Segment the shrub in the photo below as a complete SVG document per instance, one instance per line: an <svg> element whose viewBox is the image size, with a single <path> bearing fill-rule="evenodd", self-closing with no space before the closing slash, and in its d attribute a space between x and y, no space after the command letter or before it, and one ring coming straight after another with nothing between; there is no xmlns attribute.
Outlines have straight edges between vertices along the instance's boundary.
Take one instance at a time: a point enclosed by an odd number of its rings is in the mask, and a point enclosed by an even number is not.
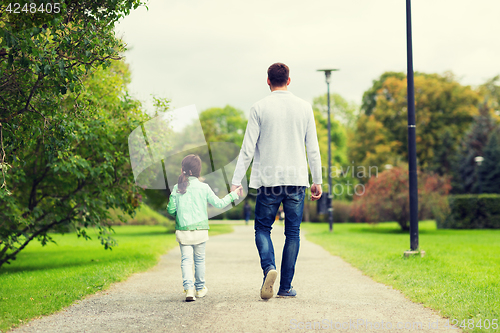
<svg viewBox="0 0 500 333"><path fill-rule="evenodd" d="M353 222L355 221L353 216L352 215L352 202L346 201L334 201L333 204L334 209L333 212L333 218L334 222Z"/></svg>
<svg viewBox="0 0 500 333"><path fill-rule="evenodd" d="M448 204L441 208L440 213L436 218L437 228L462 229L488 229L486 228L496 229L500 228L500 194L483 194L479 195L471 194L466 195L452 195L448 197Z"/></svg>
<svg viewBox="0 0 500 333"><path fill-rule="evenodd" d="M110 215L110 219L107 220L110 225L160 225L166 227L168 231L175 230L175 221L171 220L150 208L149 206L143 203L137 211L134 217L127 216L123 211L112 209L109 210ZM126 222L120 221L119 215L125 215Z"/></svg>
<svg viewBox="0 0 500 333"><path fill-rule="evenodd" d="M398 166L380 173L377 177L373 176L367 183L365 189L365 193L361 196L355 196L352 211L352 215L357 222L375 222L394 221L398 222L402 230L409 230L409 219L410 215L409 202L409 185L408 168L404 166ZM418 172L418 184L419 218L420 220L432 217L432 207L437 203L441 202L443 197L448 194L451 188L449 178L432 173L428 173Z"/></svg>

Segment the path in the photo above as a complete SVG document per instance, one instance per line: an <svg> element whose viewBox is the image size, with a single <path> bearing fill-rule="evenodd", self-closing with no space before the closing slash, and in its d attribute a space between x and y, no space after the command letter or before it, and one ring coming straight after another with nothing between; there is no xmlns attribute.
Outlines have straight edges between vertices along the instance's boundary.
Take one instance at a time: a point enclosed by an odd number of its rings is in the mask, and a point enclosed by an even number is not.
<svg viewBox="0 0 500 333"><path fill-rule="evenodd" d="M59 313L36 320L12 332L24 332L268 332L305 331L299 328L323 327L327 331L360 332L461 332L457 330L444 329L445 321L434 312L408 300L399 292L387 286L375 282L339 258L331 255L319 246L307 241L303 235L293 285L299 295L292 299L273 298L267 301L261 300L259 294L262 276L253 236L253 226L236 225L234 233L212 237L207 244L206 280L209 291L206 297L192 302L184 302L180 265L180 251L178 247L162 257L159 264L147 272L136 274L124 282L113 285L109 290L87 298ZM273 233L278 268L284 239L282 226L276 224ZM439 329L429 328L429 323L438 324ZM404 324L409 328L412 324L414 329L403 329ZM275 288L280 286L277 280ZM420 329L418 323L423 325Z"/></svg>

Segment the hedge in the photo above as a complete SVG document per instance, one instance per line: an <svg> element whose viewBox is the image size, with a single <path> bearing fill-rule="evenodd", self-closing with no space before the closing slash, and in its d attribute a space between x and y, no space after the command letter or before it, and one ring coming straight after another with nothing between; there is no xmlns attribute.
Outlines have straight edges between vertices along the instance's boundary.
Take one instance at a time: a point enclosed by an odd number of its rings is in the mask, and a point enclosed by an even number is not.
<svg viewBox="0 0 500 333"><path fill-rule="evenodd" d="M436 222L438 228L459 229L500 229L500 194L483 194L479 195L471 194L467 195L452 195L448 196L448 202L445 214L436 214Z"/></svg>

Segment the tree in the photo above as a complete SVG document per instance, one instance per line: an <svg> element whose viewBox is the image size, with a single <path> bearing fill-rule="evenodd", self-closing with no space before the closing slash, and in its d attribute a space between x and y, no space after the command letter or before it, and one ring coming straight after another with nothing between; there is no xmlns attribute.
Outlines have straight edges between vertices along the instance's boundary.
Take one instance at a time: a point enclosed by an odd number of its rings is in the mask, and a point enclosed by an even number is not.
<svg viewBox="0 0 500 333"><path fill-rule="evenodd" d="M95 68L102 66L109 66L111 60L120 58L119 54L124 50L124 44L114 36L114 24L122 17L142 4L139 0L91 0L75 1L61 0L59 14L50 1L43 1L40 5L51 6L53 12L29 12L18 14L8 10L13 3L3 2L0 6L0 89L0 121L2 133L2 144L5 151L0 156L0 163L3 167L1 189L8 193L8 184L4 181L8 162L19 158L25 138L49 136L52 130L58 131L59 127L53 121L63 109L70 117L79 117L80 108L61 108L63 97L68 91L78 93L82 86L82 79ZM45 148L56 149L51 152L56 155L57 147L53 145ZM20 1L22 7L25 1Z"/></svg>
<svg viewBox="0 0 500 333"><path fill-rule="evenodd" d="M487 143L483 150L483 154L484 160L482 164L478 168L479 180L481 183L481 189L483 193L500 193L500 130L497 126L497 129L491 133Z"/></svg>
<svg viewBox="0 0 500 333"><path fill-rule="evenodd" d="M359 106L352 102L349 102L340 95L336 93L330 95L331 108L331 112L332 118L339 122L343 126L348 130L353 129L360 112ZM319 111L325 118L328 110L327 98L327 94L325 94L314 98L312 105L314 110Z"/></svg>
<svg viewBox="0 0 500 333"><path fill-rule="evenodd" d="M488 80L482 85L479 88L485 100L484 102L488 104L489 107L493 109L497 120L499 120L500 114L500 75L496 75L496 76Z"/></svg>
<svg viewBox="0 0 500 333"><path fill-rule="evenodd" d="M330 137L332 146L332 166L342 166L347 164L347 144L346 127L350 118L355 117L356 112L354 104L347 101L337 94L331 94L331 111L330 115L331 133ZM322 166L325 168L328 164L328 123L327 98L326 94L315 98L312 105L315 119L318 139L322 161ZM340 119L345 122L343 124Z"/></svg>
<svg viewBox="0 0 500 333"><path fill-rule="evenodd" d="M401 72L384 72L378 80L373 80L371 88L364 92L362 99L362 104L361 109L366 116L370 116L375 108L377 104L377 100L381 92L383 92L385 82L387 78L394 77L402 80L406 79L406 74Z"/></svg>
<svg viewBox="0 0 500 333"><path fill-rule="evenodd" d="M491 110L486 103L483 103L479 110L479 115L475 116L472 124L469 130L463 138L460 144L459 150L455 158L453 178L453 193L479 193L477 173L477 164L474 157L483 156L483 150L486 145L491 134L497 126L495 119L493 118Z"/></svg>
<svg viewBox="0 0 500 333"><path fill-rule="evenodd" d="M396 153L402 143L391 139L391 135L390 130L384 127L383 123L377 120L373 114L369 116L363 115L359 116L354 134L348 142L349 152L349 159L359 166L361 166L369 170L372 169L379 171L384 170L384 165L387 164L395 165L399 163L402 158ZM369 172L359 179L365 182L372 176Z"/></svg>
<svg viewBox="0 0 500 333"><path fill-rule="evenodd" d="M231 106L227 105L223 108L209 108L200 113L200 122L207 142L231 142L241 147L246 127L247 121L242 111Z"/></svg>
<svg viewBox="0 0 500 333"><path fill-rule="evenodd" d="M435 155L439 148L443 146L444 140L448 140L447 144L450 149L456 149L460 139L467 130L472 122L473 118L478 112L477 106L481 97L479 93L468 86L462 86L450 72L443 75L415 73L416 127L417 155L419 166L425 169L437 167L431 163L436 162ZM364 138L364 142L356 139L352 149L361 149L361 151L351 153L360 159L367 156L363 151L370 140L384 143L390 147L392 155L396 155L402 160L407 160L407 91L406 78L399 73L388 72L383 74L365 94L364 107L366 117L374 117L370 118L359 117L358 122L376 121L380 123L385 131L372 131L371 137ZM386 147L380 154L373 148L366 151L373 154L382 155L376 160L383 160L388 150ZM443 136L443 131L449 131L448 137ZM454 139L456 144L449 142L450 137ZM356 136L361 134L358 126ZM455 151L451 151L449 155L452 156ZM384 136L384 138L376 138L376 136ZM452 164L446 161L445 165ZM387 158L387 162L391 161Z"/></svg>
<svg viewBox="0 0 500 333"><path fill-rule="evenodd" d="M127 150L127 135L148 118L139 110L139 104L125 93L129 75L126 65L113 62L125 46L114 35L114 23L139 5L139 1L125 0L61 1L61 14L11 14L6 11L6 4L0 4L0 87L0 101L0 132L2 183L0 190L0 265L15 259L17 254L33 239L38 239L44 246L50 239L49 231L67 231L74 228L79 236L88 238L85 227L97 226L102 244L107 248L113 245L106 222L108 208L117 208L131 215L139 204L137 190L134 186L128 158L123 152ZM98 71L99 67L108 67L108 71Z"/></svg>
<svg viewBox="0 0 500 333"><path fill-rule="evenodd" d="M347 139L348 135L352 130L351 126L358 114L357 107L354 103L347 102L344 98L337 94L331 94L331 131L330 135L331 145L331 163L332 169L323 173L323 183L325 187L328 184L327 179L329 171L332 177L332 194L335 199L339 199L352 200L352 192L354 185L358 183L357 179L353 178L351 170L354 166L349 164L347 153ZM323 170L328 170L328 121L327 94L314 98L313 109L315 120L322 165ZM306 203L306 214L308 214L309 207ZM322 190L326 193L329 189L326 187ZM306 220L310 219L306 216Z"/></svg>
<svg viewBox="0 0 500 333"><path fill-rule="evenodd" d="M122 62L115 62L106 70L98 71L84 81L85 89L80 92L77 101L74 93L67 94L61 102L61 107L66 111L54 115L48 133L44 136L25 139L23 149L17 152L15 161L6 176L8 182L13 187L11 196L0 191L0 222L0 266L15 259L18 253L32 240L37 239L44 245L51 240L49 232L65 232L69 230L76 230L78 237L88 238L85 227L97 227L102 244L108 249L115 243L109 235L110 228L105 220L109 217L108 208L117 208L132 216L139 203L139 190L135 187L128 156L124 152L128 151L128 134L148 118L139 110L139 103L129 98L124 91L125 85L129 78L128 70ZM79 107L80 120L72 119L67 116L68 108Z"/></svg>
<svg viewBox="0 0 500 333"><path fill-rule="evenodd" d="M458 146L456 138L453 137L453 133L449 128L445 128L442 132L437 135L441 144L435 148L434 155L431 161L429 168L432 171L437 173L442 176L450 173L453 169L453 167L456 162L456 157L450 153L458 150Z"/></svg>

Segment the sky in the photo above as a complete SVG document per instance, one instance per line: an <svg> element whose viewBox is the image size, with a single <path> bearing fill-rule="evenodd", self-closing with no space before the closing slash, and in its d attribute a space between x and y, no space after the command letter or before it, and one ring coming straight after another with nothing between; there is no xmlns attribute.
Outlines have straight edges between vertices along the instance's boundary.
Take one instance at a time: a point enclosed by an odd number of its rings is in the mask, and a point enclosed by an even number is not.
<svg viewBox="0 0 500 333"><path fill-rule="evenodd" d="M129 87L130 94L144 102L146 109L151 110L151 95L169 98L173 109L195 104L199 112L211 107L235 106L248 114L251 105L270 93L267 83L267 69L272 63L283 62L289 66L291 81L289 91L311 103L313 98L326 93L324 74L315 70L322 68L340 68L332 74L330 89L350 101L361 104L362 95L384 71L406 71L406 0L314 0L310 1L258 0L251 1L219 0L151 0L147 3L148 9L139 7L117 25L116 34L129 45L124 57L132 72L132 81ZM413 53L415 71L434 73L453 72L462 84L475 86L500 73L500 19L500 0L413 0L412 5Z"/></svg>

